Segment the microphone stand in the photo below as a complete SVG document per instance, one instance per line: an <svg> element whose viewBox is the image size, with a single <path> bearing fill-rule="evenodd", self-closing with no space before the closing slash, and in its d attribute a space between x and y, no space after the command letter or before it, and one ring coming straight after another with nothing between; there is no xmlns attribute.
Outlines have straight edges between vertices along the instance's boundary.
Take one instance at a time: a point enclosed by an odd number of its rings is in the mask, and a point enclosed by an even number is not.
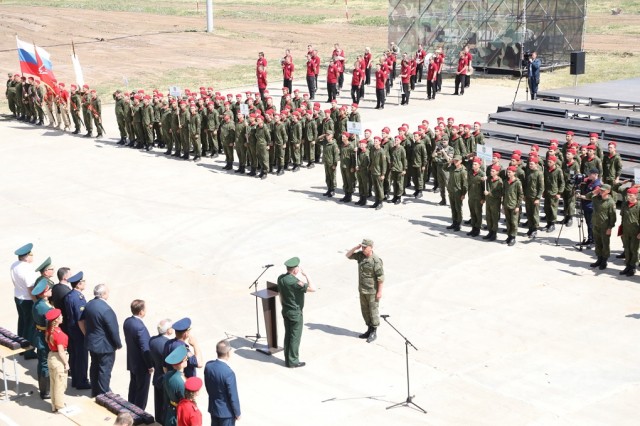
<svg viewBox="0 0 640 426"><path fill-rule="evenodd" d="M252 350L256 345L257 343L262 337L260 333L259 321L258 310L258 297L259 296L255 295L255 308L256 326L256 330L257 330L255 335L246 335L245 338L251 338L255 340L252 346ZM272 265L267 265L263 267L263 271L259 275L249 287L250 290L254 286L254 292L257 292L257 288L258 282L261 277Z"/></svg>
<svg viewBox="0 0 640 426"><path fill-rule="evenodd" d="M407 397L405 401L386 407L387 410L393 408L404 406L412 408L411 406L415 407L418 410L426 414L428 412L413 402L415 395L411 395L410 389L409 370L409 345L413 347L417 351L418 349L397 329L390 323L388 319L388 315L381 315L385 322L393 328L405 341L405 350L406 370L407 392Z"/></svg>

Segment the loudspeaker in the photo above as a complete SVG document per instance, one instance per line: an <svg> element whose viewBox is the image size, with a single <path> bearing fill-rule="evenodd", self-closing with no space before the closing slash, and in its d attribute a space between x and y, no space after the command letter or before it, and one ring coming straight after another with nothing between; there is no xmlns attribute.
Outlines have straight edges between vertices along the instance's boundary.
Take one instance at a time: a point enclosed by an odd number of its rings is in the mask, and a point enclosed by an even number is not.
<svg viewBox="0 0 640 426"><path fill-rule="evenodd" d="M575 52L571 52L570 57L570 75L580 75L585 73L585 51L576 51Z"/></svg>

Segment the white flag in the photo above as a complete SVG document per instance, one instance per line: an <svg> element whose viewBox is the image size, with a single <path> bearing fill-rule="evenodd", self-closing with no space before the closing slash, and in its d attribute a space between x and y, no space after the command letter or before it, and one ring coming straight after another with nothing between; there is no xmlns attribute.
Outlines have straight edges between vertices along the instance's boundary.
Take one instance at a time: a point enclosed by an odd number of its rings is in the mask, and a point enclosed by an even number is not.
<svg viewBox="0 0 640 426"><path fill-rule="evenodd" d="M76 82L79 87L81 88L84 84L84 80L82 70L78 58L75 54L72 54L71 57L75 74L76 78Z"/></svg>

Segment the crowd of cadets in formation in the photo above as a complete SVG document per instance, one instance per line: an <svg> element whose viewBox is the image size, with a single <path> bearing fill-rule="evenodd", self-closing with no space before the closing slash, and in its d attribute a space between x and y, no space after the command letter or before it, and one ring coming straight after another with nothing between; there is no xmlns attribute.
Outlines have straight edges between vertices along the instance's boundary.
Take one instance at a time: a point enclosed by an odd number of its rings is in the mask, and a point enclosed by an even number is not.
<svg viewBox="0 0 640 426"><path fill-rule="evenodd" d="M278 106L269 94L267 76L268 61L261 51L256 62L256 75L259 91L224 95L210 87L200 87L198 93L185 89L182 97L166 96L157 90L148 95L142 90L114 93L116 116L120 134L119 144L149 150L156 145L167 150L164 154L198 161L203 156L225 156L225 170L232 170L237 157L236 172L266 179L269 173L281 175L287 170L297 171L304 166L311 168L322 160L325 170L328 198L335 195L337 168L341 173L344 195L340 202L350 202L357 186L359 191L358 205L364 206L372 195L376 196L372 208L381 209L385 200L399 204L413 180L414 197L421 198L426 183L433 177L433 192L440 192L442 205L447 205L447 191L452 213L451 230L459 231L462 223L462 201L467 194L471 216L469 236L478 236L482 225L482 208L485 204L488 234L483 239L495 241L501 205L507 221L507 244L514 245L521 205L525 201L528 237L535 238L538 230L540 201L544 200L547 232L555 230L559 199L564 200L564 225L571 226L576 210L576 189L573 176L598 171L597 178L628 197L627 188L620 189L621 161L614 142L609 142L607 155L603 155L597 134L591 134L589 144L582 146L573 141L573 132L568 132L561 150L553 139L544 158L538 156L538 145L532 145L526 165L521 159L522 152L515 151L506 170L500 169L500 153L494 153L493 163L483 170L476 154L476 144L484 144L480 123L456 125L454 118L440 119L433 130L426 119L412 132L408 124L403 124L394 137L386 126L379 137L366 129L362 140L347 132L347 122L361 122L358 105L371 81L372 55L368 47L356 58L352 72L351 92L352 104L339 106L336 99L344 85L345 51L335 44L327 70L328 109L323 110L315 99L321 62L317 50L308 45L306 68L307 94L293 89L294 62L289 49L279 63L283 79L282 96ZM6 84L10 109L18 119L42 124L45 112L51 124L69 128L69 112L78 134L82 123L87 130L87 137L92 137L92 121L97 123L98 137L102 136L100 99L86 84L81 88L71 85L69 94L62 83L46 89L39 81L15 74ZM434 99L441 86L444 55L441 48L428 55L421 44L413 56L403 52L400 62L401 106L409 103L410 93L424 76L427 81L427 99ZM384 108L385 99L397 75L398 46L392 43L376 65L376 109ZM463 95L470 82L472 56L466 46L459 54L455 77L455 94ZM594 238L590 229L585 244L593 244ZM635 267L638 261L626 260Z"/></svg>

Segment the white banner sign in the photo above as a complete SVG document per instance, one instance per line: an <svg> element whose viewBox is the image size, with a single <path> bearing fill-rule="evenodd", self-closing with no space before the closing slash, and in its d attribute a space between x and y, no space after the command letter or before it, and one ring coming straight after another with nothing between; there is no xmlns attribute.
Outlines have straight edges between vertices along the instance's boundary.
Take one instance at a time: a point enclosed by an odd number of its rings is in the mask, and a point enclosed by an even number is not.
<svg viewBox="0 0 640 426"><path fill-rule="evenodd" d="M169 92L171 96L179 98L182 94L181 89L177 86L173 86L169 87Z"/></svg>
<svg viewBox="0 0 640 426"><path fill-rule="evenodd" d="M242 103L240 105L240 111L243 115L248 116L249 114L249 108L248 104Z"/></svg>
<svg viewBox="0 0 640 426"><path fill-rule="evenodd" d="M351 134L355 134L362 135L363 131L362 130L362 123L358 122L347 121L347 132Z"/></svg>
<svg viewBox="0 0 640 426"><path fill-rule="evenodd" d="M634 168L634 183L636 184L640 184L640 169L638 168Z"/></svg>
<svg viewBox="0 0 640 426"><path fill-rule="evenodd" d="M493 150L490 146L486 145L477 145L477 156L481 159L486 163L490 163L492 162Z"/></svg>

